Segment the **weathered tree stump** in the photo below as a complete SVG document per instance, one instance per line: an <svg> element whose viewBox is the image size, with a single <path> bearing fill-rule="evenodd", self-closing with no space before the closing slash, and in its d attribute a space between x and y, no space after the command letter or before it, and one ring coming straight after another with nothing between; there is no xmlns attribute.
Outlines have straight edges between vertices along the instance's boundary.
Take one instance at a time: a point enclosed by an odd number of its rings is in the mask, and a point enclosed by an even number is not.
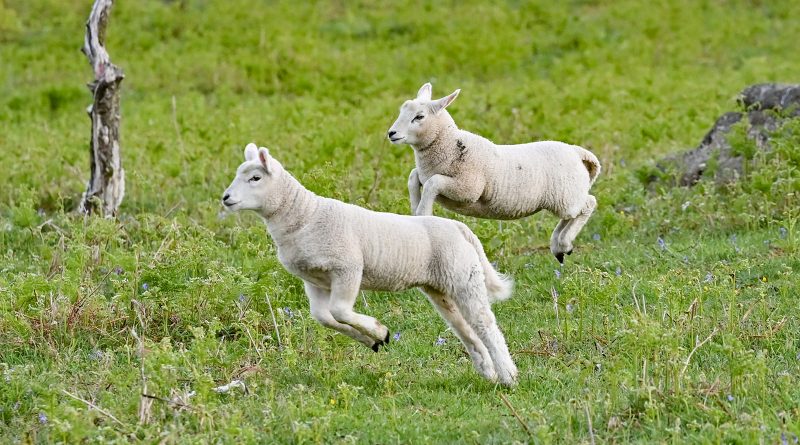
<svg viewBox="0 0 800 445"><path fill-rule="evenodd" d="M93 104L86 108L93 126L90 144L91 175L79 206L79 212L86 214L99 214L106 217L116 216L124 195L124 174L120 154L120 84L124 77L122 70L111 62L104 46L107 23L114 0L96 0L86 24L86 34L82 51L87 57L93 69L95 79L87 85L93 96Z"/></svg>
<svg viewBox="0 0 800 445"><path fill-rule="evenodd" d="M746 120L747 137L754 141L758 150L769 150L769 136L787 120L800 117L800 85L790 85L766 83L749 86L743 90L738 97L738 101L744 112L728 112L719 117L713 126L704 137L699 146L692 150L670 156L660 161L657 165L662 171L671 168L676 169L678 176L677 181L680 185L691 186L703 177L712 158L717 165L712 175L716 182L723 183L734 180L742 174L746 160L732 149L727 137L732 127L743 119Z"/></svg>

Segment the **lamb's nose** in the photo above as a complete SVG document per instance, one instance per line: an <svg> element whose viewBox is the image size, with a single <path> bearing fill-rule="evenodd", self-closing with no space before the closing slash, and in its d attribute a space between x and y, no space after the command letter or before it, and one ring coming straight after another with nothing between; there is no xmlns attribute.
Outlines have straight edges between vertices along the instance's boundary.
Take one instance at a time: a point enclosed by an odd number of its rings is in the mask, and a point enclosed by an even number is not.
<svg viewBox="0 0 800 445"><path fill-rule="evenodd" d="M388 135L390 138L394 136L396 133L396 131L390 131L389 130Z"/></svg>
<svg viewBox="0 0 800 445"><path fill-rule="evenodd" d="M230 196L230 194L229 193L225 193L222 199L224 203L226 201L227 201Z"/></svg>

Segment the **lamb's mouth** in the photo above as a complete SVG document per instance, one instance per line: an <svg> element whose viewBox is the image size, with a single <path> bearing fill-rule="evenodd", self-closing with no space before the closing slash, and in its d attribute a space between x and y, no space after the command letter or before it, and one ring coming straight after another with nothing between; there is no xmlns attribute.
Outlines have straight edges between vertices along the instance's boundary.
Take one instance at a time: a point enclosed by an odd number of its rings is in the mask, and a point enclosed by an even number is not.
<svg viewBox="0 0 800 445"><path fill-rule="evenodd" d="M228 208L230 208L240 203L241 202L235 202L223 201L223 205Z"/></svg>
<svg viewBox="0 0 800 445"><path fill-rule="evenodd" d="M405 139L405 137L393 138L389 137L391 138L389 138L392 143L395 143L401 140Z"/></svg>

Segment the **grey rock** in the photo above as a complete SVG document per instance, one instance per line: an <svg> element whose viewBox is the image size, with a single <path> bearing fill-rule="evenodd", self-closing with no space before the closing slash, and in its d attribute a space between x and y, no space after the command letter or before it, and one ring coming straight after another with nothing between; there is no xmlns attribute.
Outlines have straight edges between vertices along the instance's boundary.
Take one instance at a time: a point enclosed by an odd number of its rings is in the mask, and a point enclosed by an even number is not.
<svg viewBox="0 0 800 445"><path fill-rule="evenodd" d="M697 148L686 152L668 156L656 164L661 171L673 169L677 172L677 181L679 185L692 186L704 175L713 157L715 163L714 178L718 183L725 183L736 179L742 174L744 161L742 156L735 152L726 138L732 127L746 117L747 121L747 137L754 141L758 150L769 150L769 136L787 120L800 117L800 85L766 83L753 85L744 89L739 95L738 102L744 111L738 112L728 112L719 117L713 126L706 134Z"/></svg>

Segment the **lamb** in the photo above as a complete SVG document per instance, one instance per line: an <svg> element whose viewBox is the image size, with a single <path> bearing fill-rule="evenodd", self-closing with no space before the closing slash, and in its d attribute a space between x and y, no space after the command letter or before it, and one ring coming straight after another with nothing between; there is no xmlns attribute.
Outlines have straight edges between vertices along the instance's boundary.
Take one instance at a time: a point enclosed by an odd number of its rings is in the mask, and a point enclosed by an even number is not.
<svg viewBox="0 0 800 445"><path fill-rule="evenodd" d="M446 109L457 97L460 90L438 100L431 100L432 88L429 82L420 87L416 99L406 101L401 107L399 116L387 133L392 144L409 144L414 149L416 168L412 169L408 181L412 215L432 215L434 200L454 212L469 216L494 219L518 219L546 209L561 218L551 236L550 251L562 265L565 254L571 254L574 240L597 206L596 199L588 192L601 170L600 162L592 153L582 147L554 141L543 141L517 145L497 145L485 138L458 128Z"/></svg>
<svg viewBox="0 0 800 445"><path fill-rule="evenodd" d="M397 291L419 287L465 346L478 373L488 379L509 386L516 382L517 370L490 306L491 302L506 299L511 295L513 281L496 272L489 262L477 237L463 223L433 216L408 216L371 211L357 206L318 196L306 189L270 155L267 149L251 143L245 148L245 162L240 165L233 181L224 194L222 202L229 211L253 210L263 218L277 248L279 260L286 269L303 280L312 317L323 325L351 337L376 351L390 342L390 331L375 318L354 312L353 308L360 289Z"/></svg>

